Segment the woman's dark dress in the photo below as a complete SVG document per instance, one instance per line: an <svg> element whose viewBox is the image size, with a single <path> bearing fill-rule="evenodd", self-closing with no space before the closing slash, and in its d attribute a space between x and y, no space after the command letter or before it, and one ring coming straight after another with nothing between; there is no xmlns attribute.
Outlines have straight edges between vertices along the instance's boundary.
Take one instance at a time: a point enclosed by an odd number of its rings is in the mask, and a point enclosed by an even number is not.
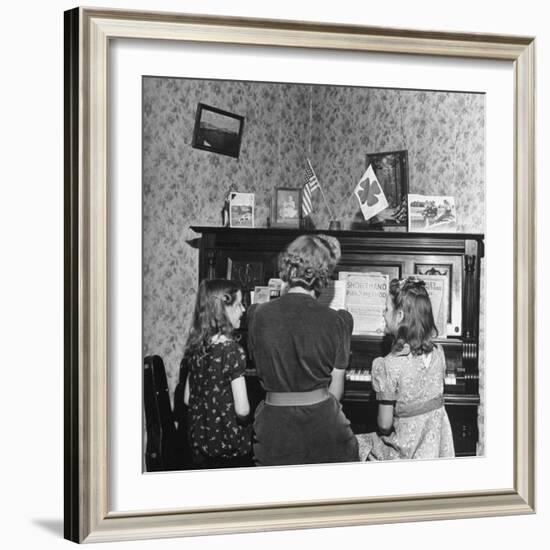
<svg viewBox="0 0 550 550"><path fill-rule="evenodd" d="M349 361L350 339L353 323L352 317L348 312L332 310L320 304L310 295L301 293L289 293L276 300L251 307L248 313L248 346L263 387L267 392L304 392L329 387L332 369L346 369ZM256 410L254 426L255 435L254 450L255 461L259 465L324 463L354 461L358 460L357 441L337 399L330 394L328 398L316 404L304 406L276 406L262 402Z"/></svg>

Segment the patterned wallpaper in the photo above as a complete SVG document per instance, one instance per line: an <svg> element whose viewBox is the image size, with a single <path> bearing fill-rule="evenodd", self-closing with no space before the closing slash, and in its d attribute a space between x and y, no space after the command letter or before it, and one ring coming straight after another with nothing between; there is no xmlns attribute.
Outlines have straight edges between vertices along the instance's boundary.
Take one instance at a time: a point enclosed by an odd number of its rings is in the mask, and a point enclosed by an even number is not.
<svg viewBox="0 0 550 550"><path fill-rule="evenodd" d="M314 127L312 145L314 168L325 190L331 210L345 222L353 220L358 211L356 200L351 191L366 168L366 154L385 151L408 150L409 168L409 192L427 194L455 196L459 232L484 232L484 95L470 94L342 87L317 87L313 91ZM326 227L326 211L317 223L321 227ZM343 205L342 196L348 197Z"/></svg>
<svg viewBox="0 0 550 550"><path fill-rule="evenodd" d="M143 352L160 354L165 361L170 391L174 390L197 287L198 252L190 242L198 236L189 229L190 225L220 225L222 201L230 186L240 191L255 193L256 204L255 225L265 226L269 211L269 201L276 187L300 187L303 183L306 158L310 158L331 208L346 228L360 210L351 192L364 171L367 153L407 149L409 162L409 191L414 193L454 195L460 232L484 232L485 226L485 124L485 97L478 94L366 88L145 77L143 84ZM239 159L191 148L196 109L200 102L244 116L245 122ZM319 228L327 228L330 217L317 192L314 196L314 223Z"/></svg>
<svg viewBox="0 0 550 550"><path fill-rule="evenodd" d="M304 161L309 133L309 101L308 88L303 86L159 78L144 78L143 85L143 339L144 354L157 353L165 360L170 390L174 389L197 286L198 251L189 244L197 235L189 229L190 225L220 225L223 201L231 185L242 192L254 192L256 203L256 225L265 225L269 210L269 201L276 187L296 187L302 183ZM196 109L199 101L246 117L240 155L238 159L191 148Z"/></svg>

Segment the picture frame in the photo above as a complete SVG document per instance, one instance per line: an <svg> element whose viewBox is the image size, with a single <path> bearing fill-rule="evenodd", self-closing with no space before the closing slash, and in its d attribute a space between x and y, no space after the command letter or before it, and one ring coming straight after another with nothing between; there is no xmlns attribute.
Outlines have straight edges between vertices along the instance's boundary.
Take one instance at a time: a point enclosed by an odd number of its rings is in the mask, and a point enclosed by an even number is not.
<svg viewBox="0 0 550 550"><path fill-rule="evenodd" d="M65 537L76 542L92 542L287 529L375 524L383 522L412 521L533 513L535 508L534 369L535 286L534 117L534 38L526 37L472 34L276 21L80 8L65 12L65 431ZM453 492L339 499L320 499L257 505L209 506L186 508L113 511L110 505L109 477L108 390L108 341L113 338L108 320L109 295L108 214L108 53L115 38L130 38L144 41L162 39L194 42L277 46L378 53L507 60L514 63L514 169L513 270L515 294L511 297L514 312L513 399L513 484L495 488Z"/></svg>
<svg viewBox="0 0 550 550"><path fill-rule="evenodd" d="M409 194L407 198L408 208L408 232L432 232L451 233L457 231L457 221L454 197L448 196L430 196L415 194Z"/></svg>
<svg viewBox="0 0 550 550"><path fill-rule="evenodd" d="M272 213L271 224L272 227L281 227L296 228L301 226L302 216L302 190L298 188L282 187L275 190L275 197L273 203L274 208Z"/></svg>
<svg viewBox="0 0 550 550"><path fill-rule="evenodd" d="M255 201L254 193L243 193L231 191L229 194L229 226L231 227L254 228Z"/></svg>
<svg viewBox="0 0 550 550"><path fill-rule="evenodd" d="M388 207L371 221L371 224L377 224L387 227L407 228L407 213L406 202L409 189L408 150L398 150L385 152L367 153L366 158L366 168L371 165L381 186L388 203Z"/></svg>
<svg viewBox="0 0 550 550"><path fill-rule="evenodd" d="M238 158L240 151L241 143L244 127L244 117L203 103L198 103L192 142L192 147L198 149L233 157Z"/></svg>

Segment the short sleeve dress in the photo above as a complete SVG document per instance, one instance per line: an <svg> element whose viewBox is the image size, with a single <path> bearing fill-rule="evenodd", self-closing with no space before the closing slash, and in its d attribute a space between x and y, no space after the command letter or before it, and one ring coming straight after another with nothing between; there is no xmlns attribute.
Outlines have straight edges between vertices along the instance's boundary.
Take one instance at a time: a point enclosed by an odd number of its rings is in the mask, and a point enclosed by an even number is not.
<svg viewBox="0 0 550 550"><path fill-rule="evenodd" d="M248 455L251 451L252 427L238 424L231 387L231 381L245 374L246 358L243 348L234 340L225 340L211 344L202 355L197 351L188 354L184 357L189 375L189 440L195 459L208 458L233 458Z"/></svg>
<svg viewBox="0 0 550 550"><path fill-rule="evenodd" d="M361 459L380 460L454 457L454 448L451 427L443 402L443 397L445 370L445 358L442 346L435 346L430 355L413 355L406 345L403 350L374 360L372 370L372 385L379 402L394 404L394 415L393 430L391 434L381 436L376 433L358 435Z"/></svg>
<svg viewBox="0 0 550 550"><path fill-rule="evenodd" d="M248 313L248 349L253 359L263 388L269 392L307 392L330 387L332 369L346 369L349 363L350 343L353 319L347 311L338 312L320 304L311 295L300 293L288 293L275 300L251 307ZM255 421L254 459L258 465L302 464L358 461L357 441L337 399L330 394L325 400L311 405L276 406L262 402L256 410Z"/></svg>

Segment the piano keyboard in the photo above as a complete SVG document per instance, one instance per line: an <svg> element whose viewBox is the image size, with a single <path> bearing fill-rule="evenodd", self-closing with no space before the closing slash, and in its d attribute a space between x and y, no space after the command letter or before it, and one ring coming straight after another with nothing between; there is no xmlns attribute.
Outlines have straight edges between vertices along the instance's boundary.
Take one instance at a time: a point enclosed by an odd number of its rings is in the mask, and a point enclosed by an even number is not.
<svg viewBox="0 0 550 550"><path fill-rule="evenodd" d="M346 375L345 377L347 381L356 382L371 382L372 378L371 371L366 369L351 368L346 371ZM445 385L457 385L457 378L455 373L448 373L446 376L444 381Z"/></svg>
<svg viewBox="0 0 550 550"><path fill-rule="evenodd" d="M351 369L347 369L345 379L354 382L372 382L371 370L351 368Z"/></svg>

